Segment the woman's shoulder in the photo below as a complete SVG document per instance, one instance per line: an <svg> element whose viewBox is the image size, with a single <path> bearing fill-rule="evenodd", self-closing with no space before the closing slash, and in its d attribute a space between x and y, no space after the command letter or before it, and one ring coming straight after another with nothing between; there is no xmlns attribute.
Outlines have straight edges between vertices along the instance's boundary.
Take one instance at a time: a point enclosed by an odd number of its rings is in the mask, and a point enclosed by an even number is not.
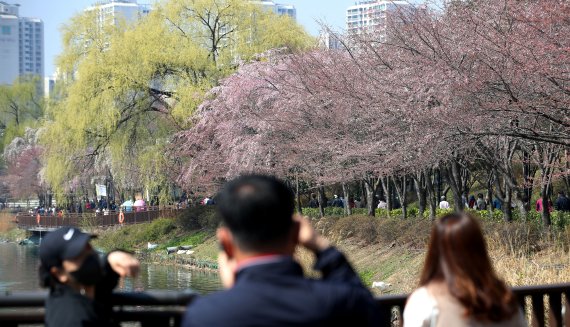
<svg viewBox="0 0 570 327"><path fill-rule="evenodd" d="M430 326L431 321L436 317L438 312L436 299L431 295L426 287L420 287L413 292L408 298L404 310L404 327L426 327Z"/></svg>
<svg viewBox="0 0 570 327"><path fill-rule="evenodd" d="M427 287L423 286L419 288L418 288L411 293L407 300L407 303L410 304L410 302L417 302L422 303L435 302L435 299L430 294Z"/></svg>

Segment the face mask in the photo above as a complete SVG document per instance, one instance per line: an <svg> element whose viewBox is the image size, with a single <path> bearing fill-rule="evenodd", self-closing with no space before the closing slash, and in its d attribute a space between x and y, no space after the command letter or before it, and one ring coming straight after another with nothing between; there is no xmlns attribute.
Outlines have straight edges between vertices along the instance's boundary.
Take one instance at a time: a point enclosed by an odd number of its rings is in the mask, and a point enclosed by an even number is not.
<svg viewBox="0 0 570 327"><path fill-rule="evenodd" d="M98 283L102 278L102 270L100 261L98 255L94 253L86 257L79 269L75 271L69 274L80 284L85 285L94 285Z"/></svg>

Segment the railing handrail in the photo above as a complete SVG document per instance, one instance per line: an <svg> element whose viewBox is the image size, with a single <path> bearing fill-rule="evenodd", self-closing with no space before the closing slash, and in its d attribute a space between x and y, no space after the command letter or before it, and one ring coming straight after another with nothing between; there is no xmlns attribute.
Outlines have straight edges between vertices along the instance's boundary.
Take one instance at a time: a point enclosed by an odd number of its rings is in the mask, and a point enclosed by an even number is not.
<svg viewBox="0 0 570 327"><path fill-rule="evenodd" d="M136 207L129 211L124 211L120 217L120 211L98 212L93 211L82 213L66 213L62 215L55 214L40 214L18 213L15 218L18 228L40 231L47 231L66 226L80 227L85 224L94 227L105 227L119 225L128 225L149 222L164 216L166 214L185 209L186 208L178 208L174 206L155 206L151 207Z"/></svg>
<svg viewBox="0 0 570 327"><path fill-rule="evenodd" d="M170 310L155 311L151 310L143 311L138 311L119 309L116 313L118 321L141 321L144 327L145 322L150 325L149 319L157 319L163 322L165 327L170 325L170 318L175 319L175 327L179 323L185 307L198 295L192 291L179 292L167 291L149 291L145 292L117 292L112 295L112 304L121 308L125 306L162 306L170 307ZM545 326L545 320L550 319L551 326L562 326L562 294L566 295L567 301L570 294L570 283L562 284L523 286L511 288L524 308L527 304L525 300L526 296L531 298L533 313L539 326ZM30 292L16 292L8 294L0 295L0 308L43 308L47 294L45 291L34 291ZM397 295L385 295L376 297L376 302L385 320L382 326L391 326L391 319L394 306L401 316L408 295L404 294ZM0 322L5 321L8 326L15 326L26 323L43 321L44 312L40 311L32 313L21 314L11 310L7 311L0 311ZM544 316L544 295L549 295L550 318ZM153 326L164 326L153 321Z"/></svg>
<svg viewBox="0 0 570 327"><path fill-rule="evenodd" d="M179 210L174 206L131 206L132 209L129 211L123 210L124 213L138 212L145 211L150 211L173 210ZM81 213L73 212L64 212L64 217L80 216L90 214L97 214L96 209L85 209L87 210ZM29 217L31 216L36 217L37 213L30 214L30 213L25 211L21 211L16 213L16 217ZM41 217L50 216L57 216L57 213L55 214L47 212L42 213L44 214L40 214ZM120 209L114 210L107 210L108 213L119 213ZM137 208L144 208L144 210L137 211L136 207ZM100 215L104 211L99 211ZM119 205L117 208L120 208Z"/></svg>
<svg viewBox="0 0 570 327"><path fill-rule="evenodd" d="M123 305L142 306L155 305L178 306L185 306L199 294L193 290L183 291L150 290L143 292L114 292L111 299L112 304L118 306ZM20 307L43 307L46 299L48 295L48 291L19 291L7 293L0 295L0 308L4 308L9 307L13 308Z"/></svg>

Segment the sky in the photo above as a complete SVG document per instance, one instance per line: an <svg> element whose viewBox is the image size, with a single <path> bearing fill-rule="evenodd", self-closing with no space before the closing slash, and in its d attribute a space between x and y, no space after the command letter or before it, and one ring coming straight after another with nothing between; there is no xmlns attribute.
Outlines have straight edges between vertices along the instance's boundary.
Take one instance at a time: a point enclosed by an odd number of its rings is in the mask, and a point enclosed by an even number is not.
<svg viewBox="0 0 570 327"><path fill-rule="evenodd" d="M55 72L54 61L56 57L60 52L62 48L61 43L60 26L65 23L75 14L90 6L96 0L8 0L7 3L16 3L20 4L20 16L40 18L44 21L45 67L45 72L46 76L50 76ZM345 14L345 9L354 4L355 0L284 0L274 2L292 4L296 6L297 10L297 21L307 29L307 31L313 35L317 36L320 28L320 21L336 29L342 29L344 26ZM139 0L138 3L153 3L158 0Z"/></svg>

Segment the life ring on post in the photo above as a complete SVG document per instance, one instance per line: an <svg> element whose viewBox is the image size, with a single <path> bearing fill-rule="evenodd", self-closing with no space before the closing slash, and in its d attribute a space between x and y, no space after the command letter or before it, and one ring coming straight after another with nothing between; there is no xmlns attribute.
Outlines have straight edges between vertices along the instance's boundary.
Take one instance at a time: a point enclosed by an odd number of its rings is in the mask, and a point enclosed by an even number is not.
<svg viewBox="0 0 570 327"><path fill-rule="evenodd" d="M118 220L120 224L123 224L125 219L124 214L122 211L120 211L118 216Z"/></svg>
<svg viewBox="0 0 570 327"><path fill-rule="evenodd" d="M38 213L36 217L36 221L38 225L40 225L41 217L39 213Z"/></svg>

